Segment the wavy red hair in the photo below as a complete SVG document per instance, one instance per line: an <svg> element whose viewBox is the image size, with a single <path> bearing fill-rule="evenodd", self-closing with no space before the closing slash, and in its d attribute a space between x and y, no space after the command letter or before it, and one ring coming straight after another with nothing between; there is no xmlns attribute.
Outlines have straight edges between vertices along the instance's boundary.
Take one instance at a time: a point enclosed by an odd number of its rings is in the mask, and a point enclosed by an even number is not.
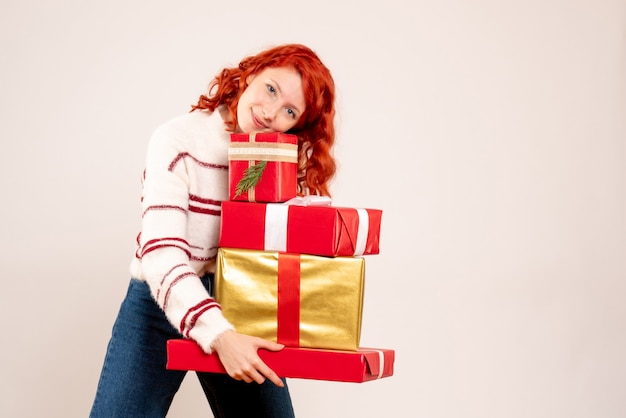
<svg viewBox="0 0 626 418"><path fill-rule="evenodd" d="M298 194L311 194L330 195L328 184L336 172L336 165L332 152L335 139L334 117L335 113L335 90L334 81L329 70L311 49L301 44L288 44L271 48L256 55L245 58L235 68L225 68L210 82L207 95L201 95L196 105L192 105L192 110L203 109L214 111L219 105L225 105L231 115L231 122L227 125L232 132L237 128L237 107L241 94L247 86L246 81L250 75L254 75L269 67L289 67L295 69L301 76L305 100L305 110L294 127L287 132L298 137L299 150L298 163Z"/></svg>

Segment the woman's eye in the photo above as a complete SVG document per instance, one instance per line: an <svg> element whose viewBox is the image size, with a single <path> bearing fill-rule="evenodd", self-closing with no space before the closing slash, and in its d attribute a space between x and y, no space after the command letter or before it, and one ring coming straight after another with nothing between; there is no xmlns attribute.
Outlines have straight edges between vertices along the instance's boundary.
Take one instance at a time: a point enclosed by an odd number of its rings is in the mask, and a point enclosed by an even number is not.
<svg viewBox="0 0 626 418"><path fill-rule="evenodd" d="M287 108L286 110L288 115L293 119L296 119L296 114L294 110L290 108Z"/></svg>
<svg viewBox="0 0 626 418"><path fill-rule="evenodd" d="M268 84L267 87L268 92L272 94L274 94L276 91L274 87L273 86Z"/></svg>

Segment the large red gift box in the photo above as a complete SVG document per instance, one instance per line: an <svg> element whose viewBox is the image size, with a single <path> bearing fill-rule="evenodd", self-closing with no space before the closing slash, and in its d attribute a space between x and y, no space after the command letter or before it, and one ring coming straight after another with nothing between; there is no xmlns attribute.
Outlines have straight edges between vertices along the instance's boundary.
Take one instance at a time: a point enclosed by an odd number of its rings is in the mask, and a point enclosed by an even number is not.
<svg viewBox="0 0 626 418"><path fill-rule="evenodd" d="M298 151L297 138L294 134L274 133L231 134L228 154L229 158L229 199L242 201L277 202L284 202L296 196L297 192L297 171ZM237 187L246 175L246 170L255 166L259 167L260 162L266 165L257 184L248 190L238 194Z"/></svg>
<svg viewBox="0 0 626 418"><path fill-rule="evenodd" d="M281 377L332 381L353 382L358 383L375 380L393 375L394 369L395 351L390 349L361 348L357 351L342 351L285 347L280 351L274 352L261 349L257 352L262 360ZM167 341L167 370L190 370L203 372L226 373L224 368L216 354L206 354L194 341L185 339L176 339Z"/></svg>
<svg viewBox="0 0 626 418"><path fill-rule="evenodd" d="M221 225L219 247L239 248L270 251L277 251L333 257L378 254L382 211L377 209L363 209L328 206L307 206L271 203L257 203L224 201L221 208Z"/></svg>

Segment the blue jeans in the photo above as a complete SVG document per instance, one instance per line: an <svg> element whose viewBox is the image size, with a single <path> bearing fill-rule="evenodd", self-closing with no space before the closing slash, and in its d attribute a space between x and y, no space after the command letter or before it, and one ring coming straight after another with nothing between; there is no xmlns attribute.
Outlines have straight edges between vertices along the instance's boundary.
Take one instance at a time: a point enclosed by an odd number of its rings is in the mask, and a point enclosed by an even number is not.
<svg viewBox="0 0 626 418"><path fill-rule="evenodd" d="M152 297L147 283L136 279L131 279L126 297L121 305L108 346L90 418L116 418L165 417L173 399L181 384L186 372L166 369L166 343L168 339L181 338L180 334L169 322ZM249 417L284 418L295 417L287 385L280 389L267 379L262 385L238 381L225 374L196 372L198 378L215 417L245 418ZM206 275L202 280L206 288L210 291L212 278Z"/></svg>

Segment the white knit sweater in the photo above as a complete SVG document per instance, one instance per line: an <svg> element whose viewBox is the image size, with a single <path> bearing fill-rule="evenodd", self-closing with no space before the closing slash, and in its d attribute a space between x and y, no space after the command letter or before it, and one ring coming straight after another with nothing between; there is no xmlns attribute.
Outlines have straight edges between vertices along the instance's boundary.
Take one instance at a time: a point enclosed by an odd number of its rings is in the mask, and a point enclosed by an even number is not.
<svg viewBox="0 0 626 418"><path fill-rule="evenodd" d="M148 283L153 296L170 321L183 335L196 341L207 352L211 352L211 344L218 335L233 327L222 315L220 307L204 288L199 278L203 274L214 270L220 224L221 202L228 198L228 146L230 138L219 112L212 113L197 110L167 122L155 131L149 143L143 181L142 210L142 223L137 250L130 267L131 275Z"/></svg>

